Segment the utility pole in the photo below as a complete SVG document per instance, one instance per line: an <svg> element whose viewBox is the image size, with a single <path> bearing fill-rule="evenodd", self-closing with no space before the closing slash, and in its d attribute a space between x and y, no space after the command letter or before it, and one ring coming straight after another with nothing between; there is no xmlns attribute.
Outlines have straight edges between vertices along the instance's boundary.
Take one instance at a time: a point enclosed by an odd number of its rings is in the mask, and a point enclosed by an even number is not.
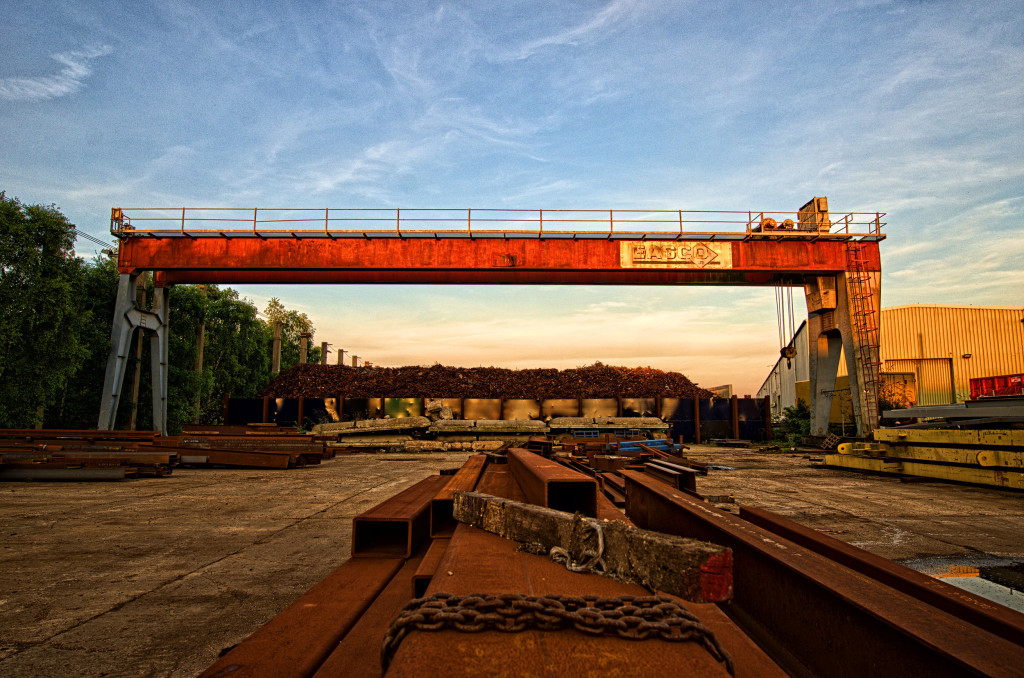
<svg viewBox="0 0 1024 678"><path fill-rule="evenodd" d="M321 345L321 361L320 361L322 365L327 365L327 356L329 343L325 341Z"/></svg>
<svg viewBox="0 0 1024 678"><path fill-rule="evenodd" d="M195 373L201 373L203 369L204 350L205 340L205 321L199 321L197 331L197 343L198 347L197 356L194 366ZM196 407L196 419L194 423L200 424L201 412L200 410L202 394L197 392Z"/></svg>
<svg viewBox="0 0 1024 678"><path fill-rule="evenodd" d="M358 367L358 362L359 356L353 354L352 359L352 366L353 368Z"/></svg>
<svg viewBox="0 0 1024 678"><path fill-rule="evenodd" d="M312 337L312 333L308 332L302 332L300 335L300 351L299 364L307 364L307 356L309 339Z"/></svg>
<svg viewBox="0 0 1024 678"><path fill-rule="evenodd" d="M344 349L337 349L337 366L344 366L344 356L346 352Z"/></svg>
<svg viewBox="0 0 1024 678"><path fill-rule="evenodd" d="M281 351L281 347L283 323L280 321L275 321L274 323L272 353L272 374L276 374L280 372Z"/></svg>

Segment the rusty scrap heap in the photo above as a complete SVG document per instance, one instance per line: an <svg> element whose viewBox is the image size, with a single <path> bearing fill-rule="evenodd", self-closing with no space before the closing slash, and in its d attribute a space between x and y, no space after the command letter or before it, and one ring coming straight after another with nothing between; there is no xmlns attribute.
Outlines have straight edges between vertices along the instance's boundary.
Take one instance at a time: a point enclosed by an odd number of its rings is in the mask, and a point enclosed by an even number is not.
<svg viewBox="0 0 1024 678"><path fill-rule="evenodd" d="M439 365L389 368L358 368L313 364L299 365L282 373L259 393L258 397L334 397L341 394L347 397L419 397L528 399L630 397L712 397L711 392L696 385L682 373L666 372L648 367L633 368L596 364L567 370L545 369L515 370L491 367L458 368Z"/></svg>

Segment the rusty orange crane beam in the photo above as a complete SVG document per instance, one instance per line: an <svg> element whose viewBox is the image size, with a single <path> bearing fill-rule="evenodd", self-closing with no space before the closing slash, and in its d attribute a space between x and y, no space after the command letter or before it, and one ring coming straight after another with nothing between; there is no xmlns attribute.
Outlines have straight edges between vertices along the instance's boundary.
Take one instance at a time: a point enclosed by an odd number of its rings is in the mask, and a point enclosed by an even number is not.
<svg viewBox="0 0 1024 678"><path fill-rule="evenodd" d="M794 213L741 211L624 210L268 209L113 208L110 232L121 241L117 262L121 274L99 428L112 429L132 335L139 328L154 331L152 351L154 428L166 429L168 285L187 283L304 283L600 285L673 285L804 286L812 331L828 340L819 356L819 341L810 341L812 393L833 391L840 346L846 351L860 434L877 424L874 391L877 380L877 321L881 264L882 213L829 213L826 198L815 197ZM151 310L137 307L134 294L136 278L145 271L153 271L156 290ZM830 401L814 409L814 431L827 425Z"/></svg>

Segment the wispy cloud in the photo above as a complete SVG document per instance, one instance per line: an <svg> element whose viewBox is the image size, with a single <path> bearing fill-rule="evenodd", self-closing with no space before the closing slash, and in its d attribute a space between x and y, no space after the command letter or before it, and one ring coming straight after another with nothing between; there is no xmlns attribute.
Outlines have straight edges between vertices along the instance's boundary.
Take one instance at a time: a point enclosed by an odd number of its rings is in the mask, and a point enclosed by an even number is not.
<svg viewBox="0 0 1024 678"><path fill-rule="evenodd" d="M510 52L505 57L520 60L526 59L546 47L568 45L576 45L590 40L602 34L605 29L613 25L638 4L635 0L615 0L607 5L587 21L546 36L529 41Z"/></svg>
<svg viewBox="0 0 1024 678"><path fill-rule="evenodd" d="M73 94L83 87L83 81L92 74L91 60L111 53L112 48L105 45L88 49L53 54L52 58L65 66L58 74L23 78L17 77L0 79L0 99L11 101L40 101Z"/></svg>

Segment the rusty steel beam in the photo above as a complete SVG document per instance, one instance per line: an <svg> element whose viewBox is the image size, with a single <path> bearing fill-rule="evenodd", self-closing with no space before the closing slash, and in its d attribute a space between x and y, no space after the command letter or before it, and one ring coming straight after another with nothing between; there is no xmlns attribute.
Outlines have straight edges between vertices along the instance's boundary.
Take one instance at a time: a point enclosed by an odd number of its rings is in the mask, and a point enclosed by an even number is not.
<svg viewBox="0 0 1024 678"><path fill-rule="evenodd" d="M486 453L470 456L462 467L451 476L447 483L432 500L430 506L430 537L449 536L457 524L452 515L452 508L456 491L474 491L488 459Z"/></svg>
<svg viewBox="0 0 1024 678"><path fill-rule="evenodd" d="M530 451L519 448L512 448L507 451L508 466L528 500L535 504L561 511L576 512L592 517L597 515L597 483L594 479Z"/></svg>
<svg viewBox="0 0 1024 678"><path fill-rule="evenodd" d="M235 282L352 283L643 284L727 284L768 285L799 282L804 277L836 275L847 269L845 243L833 240L737 241L713 245L732 258L729 267L624 265L623 246L629 246L629 241L520 238L479 239L413 238L363 238L359 239L234 237L230 238L132 237L121 242L118 265L122 273L146 270L161 272L155 278L158 284ZM868 270L881 270L877 242L864 243Z"/></svg>
<svg viewBox="0 0 1024 678"><path fill-rule="evenodd" d="M995 635L730 514L639 474L624 470L627 486L627 515L641 527L714 542L734 550L734 599L723 608L785 667L795 674L843 677L925 675L931 677L972 675L1003 676L1017 675L1024 664L1024 647Z"/></svg>
<svg viewBox="0 0 1024 678"><path fill-rule="evenodd" d="M926 575L852 545L799 524L782 516L760 508L740 507L740 517L777 535L916 598L969 622L992 633L1024 646L1024 614L949 584L937 578Z"/></svg>
<svg viewBox="0 0 1024 678"><path fill-rule="evenodd" d="M201 674L199 678L256 678L262 676L301 677L312 676L336 647L339 641L353 626L393 578L404 562L402 558L366 558L348 560L293 603L215 662Z"/></svg>
<svg viewBox="0 0 1024 678"><path fill-rule="evenodd" d="M450 477L435 475L428 477L353 519L352 558L390 556L411 557L425 540L429 538L430 504L432 500L448 481Z"/></svg>
<svg viewBox="0 0 1024 678"><path fill-rule="evenodd" d="M245 450L190 447L179 447L170 445L158 444L159 449L173 450L178 456L182 463L198 463L231 467L288 469L299 465L304 465L304 461L296 453L282 452L265 452L253 450ZM205 461L198 462L197 458L205 458Z"/></svg>
<svg viewBox="0 0 1024 678"><path fill-rule="evenodd" d="M450 541L450 537L442 537L432 539L426 553L412 577L412 597L422 597L436 573Z"/></svg>
<svg viewBox="0 0 1024 678"><path fill-rule="evenodd" d="M679 490L687 491L691 493L696 493L696 479L697 471L691 468L680 466L664 464L660 464L655 461L644 463L644 468L645 472Z"/></svg>
<svg viewBox="0 0 1024 678"><path fill-rule="evenodd" d="M410 599L410 582L425 556L422 551L407 561L343 637L331 653L313 675L317 678L325 678L359 676L378 676L381 670L380 647L383 638L392 621Z"/></svg>

